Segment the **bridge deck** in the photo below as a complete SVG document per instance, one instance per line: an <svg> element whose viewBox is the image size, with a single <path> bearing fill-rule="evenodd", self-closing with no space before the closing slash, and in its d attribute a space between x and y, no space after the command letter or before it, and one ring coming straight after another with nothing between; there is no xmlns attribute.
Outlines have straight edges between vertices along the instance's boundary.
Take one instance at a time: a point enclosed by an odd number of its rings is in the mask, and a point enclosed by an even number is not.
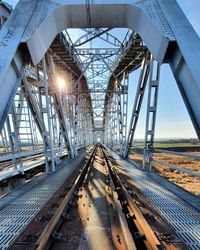
<svg viewBox="0 0 200 250"><path fill-rule="evenodd" d="M121 159L117 154L110 151L110 152L120 165L124 167L130 178L134 180L135 185L141 192L153 205L156 209L168 222L175 230L176 232L183 240L188 246L191 249L195 250L200 249L200 212L194 206L200 208L200 198L196 197L172 184L163 178L159 177L154 174L151 176L147 176L146 173L138 169L132 164L126 161ZM184 195L188 203L183 199ZM194 205L188 204L194 201Z"/></svg>
<svg viewBox="0 0 200 250"><path fill-rule="evenodd" d="M68 160L63 162L67 167L60 168L60 170L53 174L44 174L36 178L32 181L28 182L19 188L11 192L0 199L0 249L4 250L8 248L12 243L27 226L33 218L43 206L54 194L61 186L66 179L72 172L80 163L84 156L83 153L80 157L74 160Z"/></svg>
<svg viewBox="0 0 200 250"><path fill-rule="evenodd" d="M191 249L195 250L200 249L200 212L185 201L180 196L187 196L187 200L190 202L194 201L194 205L198 208L200 203L200 199L184 191L180 192L179 188L170 184L165 180L153 174L152 176L147 176L144 172L139 170L130 163L120 158L117 154L110 152L117 161L125 170L128 174L130 178L134 180L134 184L156 209L168 222L175 230L188 246ZM73 160L67 160L74 163L72 164L67 163L67 167L62 168L54 174L45 175L44 174L38 177L0 199L0 249L7 249L11 244L27 226L42 207L54 194L61 186L66 179L72 172L75 166L78 166L83 157L83 156Z"/></svg>

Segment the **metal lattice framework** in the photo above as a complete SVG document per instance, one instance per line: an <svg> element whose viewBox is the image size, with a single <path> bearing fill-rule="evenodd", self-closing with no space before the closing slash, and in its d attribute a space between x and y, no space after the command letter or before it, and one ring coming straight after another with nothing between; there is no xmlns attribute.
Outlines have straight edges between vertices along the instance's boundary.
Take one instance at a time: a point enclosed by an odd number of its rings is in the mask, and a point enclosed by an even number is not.
<svg viewBox="0 0 200 250"><path fill-rule="evenodd" d="M145 91L148 91L143 168L151 170L152 163L157 105L161 63L169 63L192 121L198 137L200 138L200 111L199 107L200 79L199 69L196 63L196 59L200 52L199 38L174 0L156 0L115 2L109 1L104 5L100 0L92 3L82 1L78 4L74 4L69 1L28 1L20 0L13 11L1 1L0 27L3 27L0 33L0 91L1 95L0 118L1 141L3 151L0 157L0 161L10 160L15 171L25 171L30 167L26 158L43 153L40 161L46 163L46 171L55 171L64 153L74 158L81 149L100 140L123 157L127 157L133 144L137 124ZM130 73L140 68L141 72L139 78L135 99L132 107L128 107L128 97L129 77ZM74 38L72 28L80 28L78 38ZM124 34L118 35L116 28L125 28ZM129 125L127 118L129 109L133 109ZM64 87L60 88L58 82L65 81ZM25 16L21 14L22 9L27 11ZM183 36L186 30L190 30L187 36ZM192 52L190 47L190 43L194 44ZM104 12L104 19L100 16Z"/></svg>

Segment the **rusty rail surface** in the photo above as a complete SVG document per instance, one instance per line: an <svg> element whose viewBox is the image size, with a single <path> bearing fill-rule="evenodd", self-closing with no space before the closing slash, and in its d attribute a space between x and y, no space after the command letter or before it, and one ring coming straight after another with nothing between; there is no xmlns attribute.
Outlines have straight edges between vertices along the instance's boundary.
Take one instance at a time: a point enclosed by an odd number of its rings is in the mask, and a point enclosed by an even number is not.
<svg viewBox="0 0 200 250"><path fill-rule="evenodd" d="M105 149L102 148L103 153L111 175L113 180L114 180L115 186L115 190L116 188L119 197L121 197L121 203L126 204L127 210L129 213L127 216L131 214L133 219L133 221L137 228L140 235L143 236L143 235L146 237L141 237L147 249L152 249L157 250L155 249L160 249L161 245L148 223L141 212L135 201L130 195L122 183L113 165L109 159L109 156Z"/></svg>
<svg viewBox="0 0 200 250"><path fill-rule="evenodd" d="M62 216L71 200L76 196L80 187L86 185L89 181L92 170L93 165L95 160L96 151L98 147L101 149L102 155L107 166L108 170L108 185L106 185L106 194L105 196L107 200L111 200L112 205L110 208L108 205L108 213L110 217L110 224L111 232L113 243L117 249L126 249L130 250L139 249L151 249L155 250L160 248L160 244L154 233L151 229L141 212L137 205L125 188L116 172L114 167L109 158L108 154L104 148L99 144L93 149L91 154L82 171L78 176L76 180L66 196L64 198L60 205L38 239L36 243L36 250L48 249L50 246L53 239L52 234L58 229L62 219ZM128 225L130 222L130 217L128 221L127 219L131 213L132 222L135 226L137 232L132 233ZM120 229L121 234L120 239L123 243L117 244L118 239L114 236L117 234L116 223ZM112 217L113 209L115 212L115 216L114 222ZM123 208L126 203L126 209Z"/></svg>
<svg viewBox="0 0 200 250"><path fill-rule="evenodd" d="M78 189L83 182L93 162L95 154L96 148L94 148L88 160L83 168L82 172L79 174L72 187L68 193L64 198L62 202L56 211L56 212L49 222L40 236L36 243L36 249L39 250L45 249L53 232L58 225L60 219L70 201L74 195L76 195Z"/></svg>

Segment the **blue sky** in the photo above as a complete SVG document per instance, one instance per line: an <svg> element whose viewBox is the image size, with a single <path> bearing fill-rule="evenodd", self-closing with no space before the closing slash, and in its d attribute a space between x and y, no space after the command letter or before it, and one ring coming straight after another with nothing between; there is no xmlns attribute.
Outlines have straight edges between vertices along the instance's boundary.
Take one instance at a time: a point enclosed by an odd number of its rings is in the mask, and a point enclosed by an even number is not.
<svg viewBox="0 0 200 250"><path fill-rule="evenodd" d="M178 88L170 69L168 65L162 65L160 84L159 95L158 107L156 129L156 138L189 138L191 137L196 138L196 134L187 112L181 96L180 95ZM200 0L177 0L182 9L193 26L198 34L200 36L200 15L199 17L200 9ZM145 112L147 96L144 100L141 115L136 132L136 138L144 138L145 116ZM131 81L137 81L136 79L137 75L131 74ZM134 93L134 87L130 92ZM131 93L130 97L133 95Z"/></svg>
<svg viewBox="0 0 200 250"><path fill-rule="evenodd" d="M156 138L179 137L196 137L196 135L185 107L181 97L175 81L171 72L168 65L162 65L161 77L159 95L158 111L157 115ZM200 35L200 15L199 17L200 9L200 0L177 0L182 9L185 13L187 17L192 24L198 34ZM130 85L129 106L131 111L131 109L135 92L136 84L138 80L138 72L133 72L130 77ZM144 138L145 111L146 101L147 98L145 98L142 110L143 111L139 121L138 127L136 133L136 138ZM12 5L14 5L18 2L15 0L6 1Z"/></svg>

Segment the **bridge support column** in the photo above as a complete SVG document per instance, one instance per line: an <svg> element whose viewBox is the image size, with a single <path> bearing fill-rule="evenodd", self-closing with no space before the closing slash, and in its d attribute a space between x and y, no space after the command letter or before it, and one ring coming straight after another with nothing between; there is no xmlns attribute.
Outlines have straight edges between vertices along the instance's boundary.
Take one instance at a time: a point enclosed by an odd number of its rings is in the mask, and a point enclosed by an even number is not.
<svg viewBox="0 0 200 250"><path fill-rule="evenodd" d="M121 83L120 90L121 101L122 123L121 137L120 148L120 155L123 157L125 157L125 151L127 136L127 122L128 104L128 96L129 78L129 74L127 74L124 70L123 79Z"/></svg>
<svg viewBox="0 0 200 250"><path fill-rule="evenodd" d="M157 110L158 96L159 85L160 73L160 65L159 63L154 61L153 56L151 56L150 67L150 74L149 78L148 95L147 106L146 123L145 134L144 149L143 168L148 171L151 172L153 159L153 148L155 133L155 127Z"/></svg>
<svg viewBox="0 0 200 250"><path fill-rule="evenodd" d="M56 82L57 80L56 76L56 71L55 66L53 61L53 57L48 53L47 55L49 67L49 71L48 78L49 76L51 94L54 101L56 111L60 127L65 143L67 149L69 154L72 158L74 157L69 139L68 133L68 129L66 123L66 119L62 102L62 90L59 90L59 89Z"/></svg>
<svg viewBox="0 0 200 250"><path fill-rule="evenodd" d="M38 83L39 95L40 110L42 114L43 126L43 127L47 127L47 131L43 131L43 138L48 137L49 145L44 144L45 157L46 171L46 172L50 172L49 161L49 155L51 159L52 172L53 171L54 173L55 169L54 149L53 140L53 134L51 121L50 114L50 102L49 98L51 98L49 91L49 85L47 73L47 67L46 60L45 56L42 60L43 79ZM47 126L44 125L46 124Z"/></svg>
<svg viewBox="0 0 200 250"><path fill-rule="evenodd" d="M160 0L159 3L174 34L176 39L176 42L168 52L165 61L169 63L175 78L184 102L188 111L190 117L197 135L200 140L200 81L200 74L199 65L198 61L200 56L200 39L198 35L195 31L191 24L188 20L178 4L177 1L171 0Z"/></svg>
<svg viewBox="0 0 200 250"><path fill-rule="evenodd" d="M128 155L131 149L133 142L137 125L139 117L142 104L145 92L148 79L149 75L150 68L149 61L149 53L147 53L142 63L140 73L135 99L132 112L130 123L127 140L125 149L124 150L124 157L128 157Z"/></svg>

